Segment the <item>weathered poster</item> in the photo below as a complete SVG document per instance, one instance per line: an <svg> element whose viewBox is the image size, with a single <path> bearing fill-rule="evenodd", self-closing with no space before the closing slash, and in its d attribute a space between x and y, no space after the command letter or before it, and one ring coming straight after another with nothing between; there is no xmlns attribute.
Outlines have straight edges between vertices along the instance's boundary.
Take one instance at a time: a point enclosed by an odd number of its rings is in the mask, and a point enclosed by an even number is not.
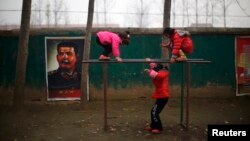
<svg viewBox="0 0 250 141"><path fill-rule="evenodd" d="M235 46L236 52L235 50L236 54L236 71L237 89L236 94L237 96L242 95L250 95L250 38L249 36L245 37L243 36L241 37L237 37L236 40L236 48Z"/></svg>
<svg viewBox="0 0 250 141"><path fill-rule="evenodd" d="M81 73L81 62L83 54L84 37L46 37L45 39L46 69L47 75L46 79L47 85L47 98L49 101L54 100L80 100Z"/></svg>

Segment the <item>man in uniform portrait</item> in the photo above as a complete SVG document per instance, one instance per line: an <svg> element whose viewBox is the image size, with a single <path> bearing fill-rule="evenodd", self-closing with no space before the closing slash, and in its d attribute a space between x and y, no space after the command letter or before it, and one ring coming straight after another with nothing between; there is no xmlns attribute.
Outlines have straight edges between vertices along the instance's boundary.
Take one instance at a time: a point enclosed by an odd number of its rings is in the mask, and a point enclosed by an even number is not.
<svg viewBox="0 0 250 141"><path fill-rule="evenodd" d="M63 98L68 97L75 98L80 97L81 76L81 71L77 65L78 59L78 47L74 42L64 41L63 41L58 44L57 45L57 53L56 58L58 65L58 69L54 70L48 72L48 80L49 98L57 98L55 97Z"/></svg>

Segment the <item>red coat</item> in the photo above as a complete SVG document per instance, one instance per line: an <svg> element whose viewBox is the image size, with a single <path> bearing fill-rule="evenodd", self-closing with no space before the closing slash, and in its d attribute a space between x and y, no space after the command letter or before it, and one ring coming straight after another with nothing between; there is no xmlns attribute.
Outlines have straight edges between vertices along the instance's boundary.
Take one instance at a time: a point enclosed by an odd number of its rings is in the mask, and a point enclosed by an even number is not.
<svg viewBox="0 0 250 141"><path fill-rule="evenodd" d="M190 37L190 35L180 35L176 29L173 34L170 38L172 46L172 54L178 56L179 54L179 50L181 49L184 51L182 52L188 53L192 53L193 49L193 43Z"/></svg>
<svg viewBox="0 0 250 141"><path fill-rule="evenodd" d="M169 93L168 82L169 72L165 70L160 70L156 76L156 77L152 79L152 81L155 87L155 91L153 93L151 97L154 99L162 98L166 98L169 97Z"/></svg>

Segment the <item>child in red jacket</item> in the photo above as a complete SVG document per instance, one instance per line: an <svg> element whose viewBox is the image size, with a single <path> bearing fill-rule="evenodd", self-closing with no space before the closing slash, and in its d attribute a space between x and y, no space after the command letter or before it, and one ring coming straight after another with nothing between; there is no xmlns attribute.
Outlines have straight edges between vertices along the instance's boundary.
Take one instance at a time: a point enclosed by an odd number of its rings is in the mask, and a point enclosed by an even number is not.
<svg viewBox="0 0 250 141"><path fill-rule="evenodd" d="M144 71L148 72L149 76L150 76L155 87L155 90L152 95L151 98L156 99L155 103L151 110L151 123L149 127L145 127L144 129L153 133L161 133L161 132L163 129L159 114L160 114L163 109L167 103L168 101L169 96L168 79L169 75L168 68L163 66L162 64L151 63L149 64L150 68L151 69L147 69Z"/></svg>
<svg viewBox="0 0 250 141"><path fill-rule="evenodd" d="M170 61L172 63L174 63L176 61L183 61L187 60L185 53L187 53L189 54L193 52L193 42L188 31L182 30L178 30L171 28L168 27L164 29L163 34L164 38L170 39L167 42L167 43L164 41L162 42L161 47L165 47L170 49L172 51L172 55Z"/></svg>
<svg viewBox="0 0 250 141"><path fill-rule="evenodd" d="M131 32L127 31L123 33L115 33L107 31L100 31L96 33L96 39L97 43L103 47L104 49L104 50L101 55L100 54L99 60L109 60L111 55L114 56L117 61L121 62L122 60L120 56L120 45L128 45L130 42L130 33Z"/></svg>

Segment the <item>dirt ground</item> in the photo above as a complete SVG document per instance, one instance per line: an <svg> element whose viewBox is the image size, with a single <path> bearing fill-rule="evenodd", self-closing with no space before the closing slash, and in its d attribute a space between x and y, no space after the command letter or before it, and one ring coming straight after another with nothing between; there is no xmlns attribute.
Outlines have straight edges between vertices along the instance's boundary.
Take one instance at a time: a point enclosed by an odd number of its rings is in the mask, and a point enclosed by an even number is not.
<svg viewBox="0 0 250 141"><path fill-rule="evenodd" d="M107 120L108 130L104 132L104 118L103 101L101 98L92 100L88 102L84 109L79 109L79 101L70 102L62 101L58 102L34 101L26 103L26 110L21 112L17 112L7 105L1 105L0 112L0 140L3 141L145 141L149 140L166 141L198 141L207 140L207 124L250 124L250 97L246 96L237 97L235 96L224 98L202 98L196 97L190 99L189 124L188 129L180 125L180 98L176 97L172 97L167 105L160 115L165 130L160 134L152 134L143 130L144 126L150 121L150 110L154 101L148 96L141 97L122 99L108 99L108 118ZM185 114L184 116L184 123L185 121Z"/></svg>

